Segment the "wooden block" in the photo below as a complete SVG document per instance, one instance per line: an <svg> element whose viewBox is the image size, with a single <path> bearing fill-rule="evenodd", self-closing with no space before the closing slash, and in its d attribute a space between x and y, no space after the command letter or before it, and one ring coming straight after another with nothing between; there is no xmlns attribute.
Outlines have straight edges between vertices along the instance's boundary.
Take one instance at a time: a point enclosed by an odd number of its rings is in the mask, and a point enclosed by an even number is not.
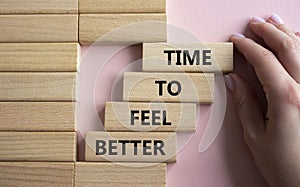
<svg viewBox="0 0 300 187"><path fill-rule="evenodd" d="M94 132L87 132L86 135L85 160L88 161L101 161L124 162L176 162L176 133L165 133L135 132L106 132L96 131Z"/></svg>
<svg viewBox="0 0 300 187"><path fill-rule="evenodd" d="M40 71L44 72L51 71L57 71L55 72L64 71L64 72L71 71L77 71L77 64L80 57L80 46L76 43L0 43L0 71L24 71L36 71L34 72Z"/></svg>
<svg viewBox="0 0 300 187"><path fill-rule="evenodd" d="M128 163L104 163L82 162L75 162L75 187L83 187L106 186L123 187L142 186L153 187L164 187L166 184L166 163L157 163L149 165L144 164Z"/></svg>
<svg viewBox="0 0 300 187"><path fill-rule="evenodd" d="M153 0L149 1L145 0L79 0L79 12L82 13L162 13L166 12L166 0Z"/></svg>
<svg viewBox="0 0 300 187"><path fill-rule="evenodd" d="M105 44L112 44L116 43L121 44L149 42L162 42L167 40L166 31L166 14L81 14L79 18L79 42L82 44L90 44L94 43Z"/></svg>
<svg viewBox="0 0 300 187"><path fill-rule="evenodd" d="M150 73L128 72L124 72L123 97L123 101L149 101L182 102L190 102L209 103L213 103L214 89L214 74L210 73L203 74L183 73Z"/></svg>
<svg viewBox="0 0 300 187"><path fill-rule="evenodd" d="M76 79L76 73L0 73L0 101L73 101L77 99L74 96L75 85Z"/></svg>
<svg viewBox="0 0 300 187"><path fill-rule="evenodd" d="M0 0L0 14L24 14L31 13L29 14L35 13L39 14L46 13L77 13L78 11L78 0L50 0L52 1L46 0Z"/></svg>
<svg viewBox="0 0 300 187"><path fill-rule="evenodd" d="M0 23L1 27L0 38L0 42L14 42L74 42L78 42L78 15L66 15L68 14L60 15L43 15L37 14L39 15L0 15Z"/></svg>
<svg viewBox="0 0 300 187"><path fill-rule="evenodd" d="M106 131L163 131L167 132L176 131L195 131L196 127L196 104L188 103L146 103L132 102L128 103L124 102L107 102L105 108L105 121L104 123Z"/></svg>
<svg viewBox="0 0 300 187"><path fill-rule="evenodd" d="M76 132L0 132L0 151L1 149L0 160L3 161L76 161Z"/></svg>
<svg viewBox="0 0 300 187"><path fill-rule="evenodd" d="M38 187L43 187L47 186L48 187L67 186L72 187L74 182L73 183L74 175L74 162L0 162L0 186L12 186L33 187L31 186Z"/></svg>
<svg viewBox="0 0 300 187"><path fill-rule="evenodd" d="M75 103L71 102L0 102L0 131L76 131L75 118Z"/></svg>
<svg viewBox="0 0 300 187"><path fill-rule="evenodd" d="M178 44L156 43L143 43L143 71L168 72L222 72L228 72L233 71L233 43L224 43L184 44Z"/></svg>

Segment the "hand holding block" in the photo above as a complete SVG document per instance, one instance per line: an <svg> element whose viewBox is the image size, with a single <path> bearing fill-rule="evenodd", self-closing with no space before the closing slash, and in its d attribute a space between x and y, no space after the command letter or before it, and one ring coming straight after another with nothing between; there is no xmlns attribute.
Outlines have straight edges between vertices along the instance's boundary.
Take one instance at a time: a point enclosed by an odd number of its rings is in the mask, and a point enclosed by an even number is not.
<svg viewBox="0 0 300 187"><path fill-rule="evenodd" d="M209 103L213 103L214 89L214 74L210 73L203 74L183 73L148 73L128 72L124 72L123 97L123 101L154 101L177 102L190 102Z"/></svg>
<svg viewBox="0 0 300 187"><path fill-rule="evenodd" d="M104 126L106 131L163 131L167 132L176 131L195 131L196 127L196 104L188 103L147 103L129 102L131 103L123 102L107 102L105 108L105 119Z"/></svg>
<svg viewBox="0 0 300 187"><path fill-rule="evenodd" d="M170 72L219 72L217 71L228 72L233 71L233 43L215 43L181 44L155 43L143 43L143 71Z"/></svg>
<svg viewBox="0 0 300 187"><path fill-rule="evenodd" d="M176 161L176 133L160 133L138 132L104 132L87 132L86 134L85 161L101 161L124 162L172 162Z"/></svg>

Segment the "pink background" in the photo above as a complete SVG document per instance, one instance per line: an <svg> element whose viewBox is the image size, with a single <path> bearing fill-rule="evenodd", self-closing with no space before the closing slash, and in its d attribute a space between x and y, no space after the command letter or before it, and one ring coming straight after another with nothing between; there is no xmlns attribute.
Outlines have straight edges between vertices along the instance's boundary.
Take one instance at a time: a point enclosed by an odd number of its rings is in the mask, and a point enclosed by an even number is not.
<svg viewBox="0 0 300 187"><path fill-rule="evenodd" d="M218 76L216 82L215 104L211 105L200 105L197 131L193 134L178 134L180 151L177 155L177 163L168 165L167 178L167 186L250 186L267 186L257 170L249 151L243 140L241 127L230 93L226 93L222 76ZM238 32L249 35L247 24L253 15L265 18L274 12L280 15L286 23L296 30L300 29L300 0L268 0L262 1L224 0L220 1L214 0L167 0L167 8L168 24L176 26L189 32L204 42L226 42L232 34ZM105 101L121 101L122 75L123 71L141 71L141 46L133 46L124 48L123 46L99 47L94 48L82 47L82 62L80 68L80 77L78 123L78 129L83 135L88 130L102 130L103 118L103 110ZM235 71L242 74L251 85L257 85L257 81L253 75L251 70L242 57L236 54L235 61ZM79 136L79 159L82 160L84 151L84 141ZM111 56L110 51L118 51ZM224 117L225 107L226 103L226 112Z"/></svg>

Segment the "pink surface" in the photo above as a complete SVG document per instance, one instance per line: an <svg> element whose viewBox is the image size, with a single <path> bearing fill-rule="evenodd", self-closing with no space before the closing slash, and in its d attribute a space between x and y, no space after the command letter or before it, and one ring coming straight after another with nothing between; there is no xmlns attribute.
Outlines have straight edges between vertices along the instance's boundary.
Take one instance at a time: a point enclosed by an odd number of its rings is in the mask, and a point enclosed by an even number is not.
<svg viewBox="0 0 300 187"><path fill-rule="evenodd" d="M257 170L250 153L243 140L241 126L230 95L226 93L222 76L218 76L216 81L215 102L212 106L200 105L198 124L196 134L178 134L180 151L177 156L177 163L168 165L167 178L167 186L173 187L184 186L267 186ZM274 12L278 13L294 30L300 29L300 0L285 1L281 0L254 1L228 0L219 1L213 0L208 1L182 0L168 0L167 5L168 23L188 31L204 42L220 42L227 41L231 34L239 32L248 34L247 21L253 16L260 16L264 18ZM111 100L120 101L122 92L122 72L127 71L141 71L141 46L132 46L123 49L123 46L82 48L82 63L80 69L80 85L78 125L78 129L81 134L88 130L102 130L103 118L103 110L105 102ZM251 70L238 54L235 61L236 65L235 70L243 75L251 84L256 85L256 79L250 75ZM82 159L84 141L79 137L79 159ZM168 41L177 41L176 35L170 33ZM112 51L117 52L112 55Z"/></svg>

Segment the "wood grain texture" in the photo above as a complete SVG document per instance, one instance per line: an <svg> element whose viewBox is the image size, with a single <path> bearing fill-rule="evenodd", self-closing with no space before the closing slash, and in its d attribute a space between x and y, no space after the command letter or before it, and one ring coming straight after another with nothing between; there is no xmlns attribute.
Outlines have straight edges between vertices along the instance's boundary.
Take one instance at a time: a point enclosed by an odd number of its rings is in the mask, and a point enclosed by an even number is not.
<svg viewBox="0 0 300 187"><path fill-rule="evenodd" d="M196 104L188 103L157 103L121 102L108 102L105 106L105 118L104 127L106 131L163 131L167 132L176 131L195 131L196 127ZM143 116L149 117L147 119L142 121ZM149 111L149 112L142 116L142 112ZM136 111L136 113L132 115L132 111ZM133 126L131 120L134 119L133 122ZM146 122L150 125L145 125Z"/></svg>
<svg viewBox="0 0 300 187"><path fill-rule="evenodd" d="M95 161L128 162L176 162L176 133L170 133L162 132L158 133L142 132L112 132L92 131L86 133L85 160L88 161ZM136 147L137 152L134 154L134 144L131 142L125 145L119 142L113 143L112 142L112 146L117 146L111 150L112 152L116 152L114 156L110 151L110 146L110 140L116 141L123 140L128 141L134 140L143 141L152 141L145 145L144 147L143 143L139 143ZM96 145L102 146L102 143L98 144L95 142L99 140L106 142L106 152L102 152L102 148L98 150ZM158 147L162 146L162 151L164 152L157 151L157 154L155 154L154 140L162 141L162 144L157 144L157 148ZM145 151L151 153L151 155L145 155L144 152L147 146L151 147ZM97 155L97 152L102 153Z"/></svg>
<svg viewBox="0 0 300 187"><path fill-rule="evenodd" d="M75 101L76 99L74 95L75 89L76 77L76 73L0 73L0 101Z"/></svg>
<svg viewBox="0 0 300 187"><path fill-rule="evenodd" d="M58 72L61 71L66 72L73 71L73 72L77 71L77 68L80 50L80 46L76 43L0 43L0 71L8 71L12 72L17 71L33 71L37 72L39 71L43 72L54 71Z"/></svg>
<svg viewBox="0 0 300 187"><path fill-rule="evenodd" d="M39 14L46 13L77 13L78 11L78 0L0 0L0 14L31 14L35 13Z"/></svg>
<svg viewBox="0 0 300 187"><path fill-rule="evenodd" d="M166 12L166 0L153 0L149 1L145 0L79 0L79 12L82 13L162 13Z"/></svg>
<svg viewBox="0 0 300 187"><path fill-rule="evenodd" d="M67 14L57 15L44 15L39 14L35 15L0 15L0 23L1 27L0 38L0 42L14 43L15 42L78 42L78 15L71 15Z"/></svg>
<svg viewBox="0 0 300 187"><path fill-rule="evenodd" d="M123 97L123 101L149 101L182 102L194 102L208 104L213 102L214 92L214 74L210 73L203 74L183 73L151 73L129 72L124 72ZM167 90L168 85L172 81L178 81L181 86L181 90L179 94L174 96L170 95ZM155 81L167 81L167 84L162 85L162 96L159 92L160 88L159 84L156 84ZM180 90L177 85L171 85L171 91L175 93Z"/></svg>
<svg viewBox="0 0 300 187"><path fill-rule="evenodd" d="M71 102L0 102L0 131L63 131L76 131L75 114L75 103Z"/></svg>
<svg viewBox="0 0 300 187"><path fill-rule="evenodd" d="M86 187L103 186L126 187L136 187L140 186L155 187L164 187L166 184L166 163L157 163L149 165L145 164L123 163L104 163L82 162L75 162L75 187Z"/></svg>
<svg viewBox="0 0 300 187"><path fill-rule="evenodd" d="M122 43L129 44L147 42L165 42L167 38L166 33L166 14L81 14L79 18L79 41L82 45L96 43L103 44L124 44Z"/></svg>
<svg viewBox="0 0 300 187"><path fill-rule="evenodd" d="M76 161L76 132L0 132L0 151L1 149L0 160L3 161Z"/></svg>
<svg viewBox="0 0 300 187"><path fill-rule="evenodd" d="M229 72L233 71L233 44L228 42L229 43L210 43L188 44L178 44L156 43L143 43L143 71L160 72L214 72ZM199 50L199 65L196 65L196 57L193 65L190 65L187 61L187 65L175 65L178 60L176 53L172 54L171 62L168 61L168 54L163 52L166 50L187 50L192 58L195 50ZM203 65L203 56L200 52L204 50L211 50L210 61L212 65ZM181 54L180 62L182 64L183 60L183 55Z"/></svg>
<svg viewBox="0 0 300 187"><path fill-rule="evenodd" d="M74 173L74 162L0 162L0 186L8 186L37 187L56 187L61 186L72 187L74 182L73 183Z"/></svg>

